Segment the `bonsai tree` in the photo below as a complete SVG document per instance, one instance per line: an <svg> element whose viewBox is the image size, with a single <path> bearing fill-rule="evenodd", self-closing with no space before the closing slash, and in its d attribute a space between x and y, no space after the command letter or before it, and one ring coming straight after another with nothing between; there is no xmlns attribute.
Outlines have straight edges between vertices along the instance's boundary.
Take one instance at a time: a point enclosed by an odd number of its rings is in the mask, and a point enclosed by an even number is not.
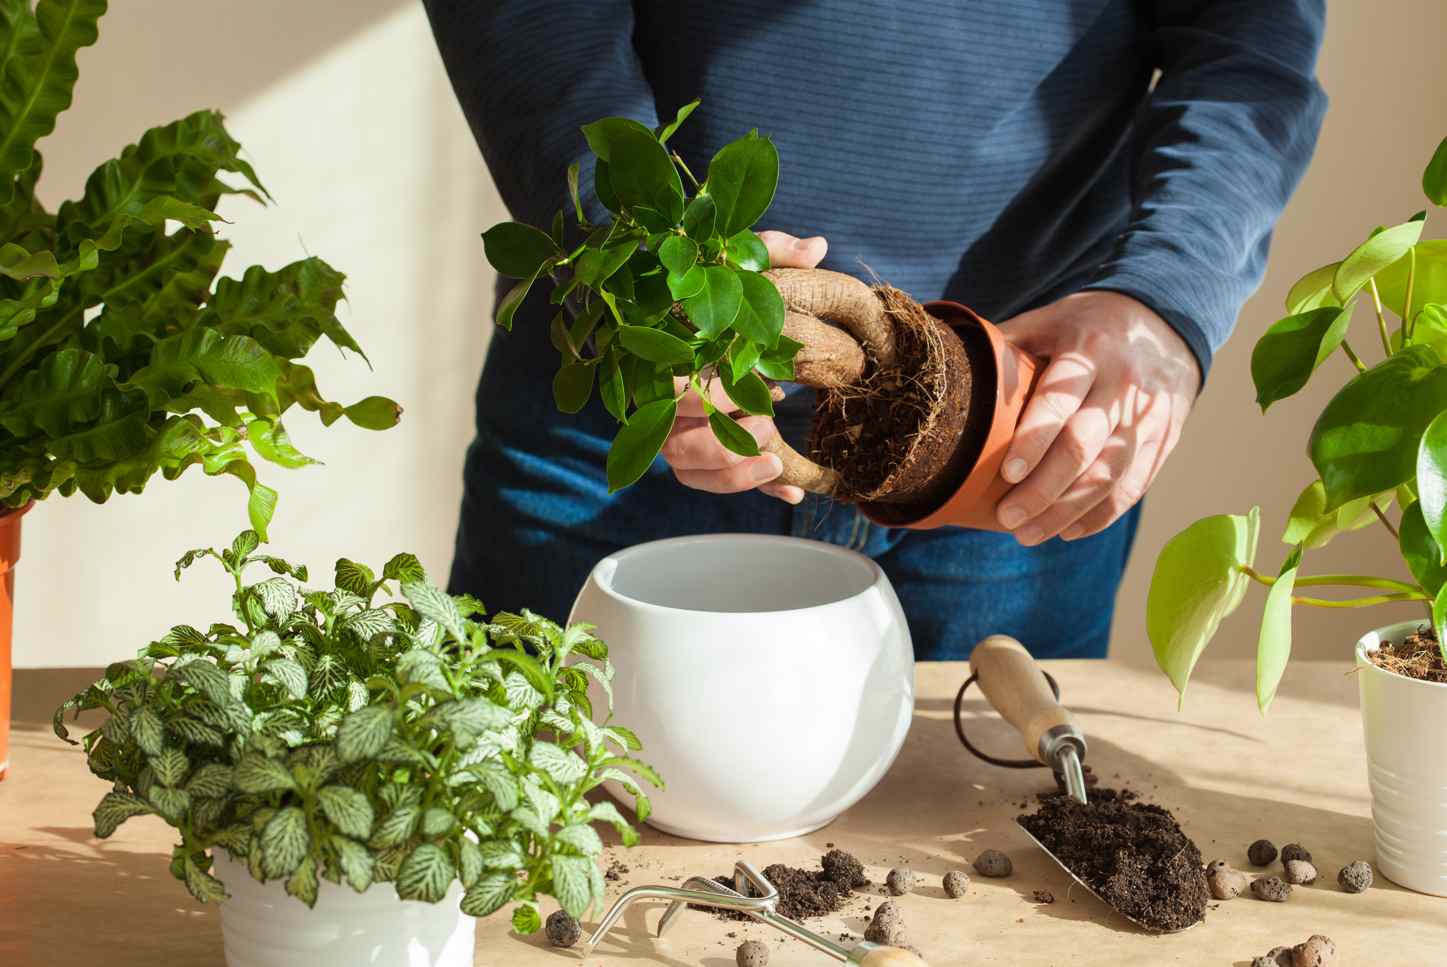
<svg viewBox="0 0 1447 967"><path fill-rule="evenodd" d="M312 370L298 362L323 335L342 350L362 351L335 315L344 275L315 257L273 271L253 266L238 279L216 279L229 245L215 235L216 205L225 195L240 194L262 202L267 192L214 111L202 111L150 131L90 174L82 196L48 212L35 195L43 164L34 142L52 131L77 82L76 51L95 42L106 0L38 0L0 0L0 79L8 93L0 99L0 506L15 508L57 492L103 502L113 493L138 493L157 471L170 480L196 464L208 475L230 474L248 486L251 526L264 535L277 494L258 481L249 453L290 468L313 462L290 444L281 416L294 405L316 412L327 425L342 417L371 430L394 426L401 410L382 396L343 406L320 395Z"/></svg>
<svg viewBox="0 0 1447 967"><path fill-rule="evenodd" d="M1255 568L1260 523L1259 507L1246 514L1203 517L1169 541L1160 554L1149 590L1147 624L1156 659L1182 696L1195 663L1225 617L1237 608L1252 582L1266 588L1258 651L1256 693L1263 712L1270 704L1290 655L1292 606L1355 608L1396 601L1421 601L1447 661L1447 239L1423 239L1425 211L1400 224L1378 229L1343 258L1310 272L1289 289L1286 317L1271 325L1254 348L1250 367L1262 410L1298 392L1327 360L1340 354L1352 375L1321 412L1310 434L1307 452L1318 475L1297 498L1281 539L1289 549L1275 575ZM1398 544L1408 574L1403 579L1350 574L1303 574L1303 555L1342 534L1377 524ZM1358 304L1366 303L1384 358L1370 365L1347 339ZM1444 139L1423 174L1423 190L1434 205L1447 207L1447 143ZM1328 586L1363 590L1357 597L1324 599L1297 590Z"/></svg>
<svg viewBox="0 0 1447 967"><path fill-rule="evenodd" d="M364 564L338 560L333 591L309 591L306 569L258 552L259 535L246 530L228 548L191 550L177 563L176 574L203 557L216 559L234 581L233 623L175 627L56 710L55 731L69 742L64 715L99 708L109 716L82 739L91 772L113 785L94 811L96 836L107 837L130 816L155 814L180 833L169 869L202 903L227 897L207 851L224 850L260 881L284 879L286 892L312 906L320 877L361 891L391 882L400 898L437 902L456 880L466 889L461 909L478 918L520 900L512 920L521 933L538 929L537 897L550 893L575 917L603 899L604 881L595 861L603 846L593 824L609 823L630 846L638 836L609 799L589 803L584 796L610 778L634 793L640 822L650 807L634 776L662 785L651 769L628 754L640 747L632 731L613 723L595 724L587 683L596 679L606 696L612 675L605 645L583 624L565 629L528 612L482 618L481 604L468 597L452 598L429 583L415 556L399 553L377 575ZM252 584L244 576L257 567L274 573Z"/></svg>
<svg viewBox="0 0 1447 967"><path fill-rule="evenodd" d="M739 412L773 415L768 380L796 381L821 390L810 460L776 439L767 446L784 462L782 482L849 500L930 504L948 495L981 445L972 432L985 381L972 378L984 340L956 335L906 295L883 284L875 288L839 272L788 269L769 271L767 250L752 228L768 209L778 184L780 156L772 142L753 131L719 150L699 180L667 142L698 104L693 101L656 132L627 118L604 118L581 129L596 160L593 194L610 215L604 224L593 224L580 197L578 164L567 171L571 210L560 210L549 229L505 221L484 233L485 255L499 273L519 280L499 305L495 322L506 331L528 291L546 275L552 284L551 342L561 356L552 391L560 411L578 412L596 392L620 426L607 460L607 481L613 491L637 481L659 452L675 420L677 399L690 387L700 393L714 434L725 447L748 457L760 453L756 442L706 391L716 379Z"/></svg>

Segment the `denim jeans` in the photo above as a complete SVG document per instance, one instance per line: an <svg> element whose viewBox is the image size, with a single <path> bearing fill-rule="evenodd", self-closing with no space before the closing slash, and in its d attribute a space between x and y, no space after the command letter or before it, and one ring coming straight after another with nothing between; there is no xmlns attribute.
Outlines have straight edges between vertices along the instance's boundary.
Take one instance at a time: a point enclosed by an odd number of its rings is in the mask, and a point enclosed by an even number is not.
<svg viewBox="0 0 1447 967"><path fill-rule="evenodd" d="M1056 539L1028 549L1006 534L955 528L919 532L876 526L852 507L811 495L797 508L755 492L726 496L694 492L677 483L660 459L636 485L609 496L603 472L611 427L597 403L577 416L563 417L530 401L537 394L500 377L490 385L486 374L479 390L479 431L466 456L464 496L449 587L454 593L471 592L495 610L529 609L562 622L594 563L618 549L651 540L700 533L745 532L791 535L847 546L875 559L892 581L908 619L918 660L966 659L974 644L991 633L1012 634L1040 658L1105 657L1117 589L1137 527L1138 507L1099 535L1069 543ZM494 353L487 368L494 373L501 366ZM518 392L501 392L503 384L513 384Z"/></svg>

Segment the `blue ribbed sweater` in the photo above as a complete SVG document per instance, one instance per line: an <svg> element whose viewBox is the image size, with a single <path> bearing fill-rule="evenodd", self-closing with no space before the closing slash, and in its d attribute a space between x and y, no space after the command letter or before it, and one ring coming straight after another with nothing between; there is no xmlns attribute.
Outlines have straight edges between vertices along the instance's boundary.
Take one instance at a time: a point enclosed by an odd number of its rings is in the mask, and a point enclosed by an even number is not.
<svg viewBox="0 0 1447 967"><path fill-rule="evenodd" d="M426 5L454 88L506 204L516 218L544 226L566 199L564 173L572 161L590 158L578 127L604 115L628 115L652 127L694 97L704 103L671 142L700 176L714 150L753 127L776 141L783 161L778 195L760 227L829 237L828 268L880 277L922 299L953 297L998 320L1083 287L1120 290L1150 305L1183 335L1205 370L1262 275L1271 227L1309 161L1326 102L1312 72L1325 21L1322 0L896 0L717 0L707 3L630 0L427 0ZM517 364L497 369L514 376L550 372L556 361L547 339L542 293L535 293L511 336L494 343Z"/></svg>

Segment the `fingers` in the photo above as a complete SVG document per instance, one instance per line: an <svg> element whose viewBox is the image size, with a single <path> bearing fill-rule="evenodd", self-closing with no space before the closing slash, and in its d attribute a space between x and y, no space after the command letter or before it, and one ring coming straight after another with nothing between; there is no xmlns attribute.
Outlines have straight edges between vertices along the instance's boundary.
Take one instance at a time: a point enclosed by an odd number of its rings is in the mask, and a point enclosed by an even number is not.
<svg viewBox="0 0 1447 967"><path fill-rule="evenodd" d="M762 492L792 505L801 503L805 495L804 491L797 486L778 484L766 484L759 487Z"/></svg>
<svg viewBox="0 0 1447 967"><path fill-rule="evenodd" d="M1019 483L1034 471L1056 440L1066 424L1080 408L1095 380L1096 369L1087 359L1075 354L1067 354L1052 362L1043 373L1034 394L1022 415L1015 434L1002 465L1001 475L1009 483Z"/></svg>
<svg viewBox="0 0 1447 967"><path fill-rule="evenodd" d="M1157 398L1142 417L1137 431L1138 450L1129 467L1103 500L1062 530L1060 536L1066 540L1076 540L1099 533L1114 523L1143 497L1150 487L1179 438L1183 419L1179 419L1180 409L1171 397Z"/></svg>
<svg viewBox="0 0 1447 967"><path fill-rule="evenodd" d="M1122 416L1120 403L1097 391L1087 397L1085 402L1064 422L1043 458L1027 478L1013 488L1000 503L996 514L1003 527L1015 532L1022 543L1036 543L1055 532L1036 538L1033 533L1041 528L1035 519L1046 512L1098 460Z"/></svg>
<svg viewBox="0 0 1447 967"><path fill-rule="evenodd" d="M726 448L718 441L706 419L680 417L661 450L679 482L694 489L719 494L737 493L760 487L765 493L795 505L804 498L800 488L788 485L763 486L776 479L783 471L783 464L776 455L768 453L755 457L744 457ZM777 429L768 417L744 417L739 422L761 446L777 435Z"/></svg>
<svg viewBox="0 0 1447 967"><path fill-rule="evenodd" d="M685 395L684 390L690 385L686 377L674 377L674 395L684 394L679 398L677 413L679 418L697 418L706 419L708 415L698 394L690 389ZM714 408L730 414L736 412L739 408L728 396L719 379L711 379L708 384L709 398ZM781 387L770 384L770 397L776 403L784 399L786 395Z"/></svg>
<svg viewBox="0 0 1447 967"><path fill-rule="evenodd" d="M771 268L814 268L821 262L827 253L828 247L827 240L821 236L799 238L783 232L770 230L758 233L769 252Z"/></svg>

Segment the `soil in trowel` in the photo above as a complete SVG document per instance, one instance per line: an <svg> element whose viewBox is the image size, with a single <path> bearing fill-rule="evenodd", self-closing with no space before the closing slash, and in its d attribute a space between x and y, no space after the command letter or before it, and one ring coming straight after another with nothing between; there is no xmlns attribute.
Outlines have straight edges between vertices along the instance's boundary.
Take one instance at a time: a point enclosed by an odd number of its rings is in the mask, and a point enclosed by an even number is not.
<svg viewBox="0 0 1447 967"><path fill-rule="evenodd" d="M1084 806L1065 794L1042 794L1037 812L1019 817L1019 822L1073 873L1116 909L1149 927L1165 931L1179 930L1203 919L1209 897L1202 856L1168 811L1157 805L1138 802L1133 792L1098 788L1091 791L1089 804Z"/></svg>
<svg viewBox="0 0 1447 967"><path fill-rule="evenodd" d="M763 874L781 894L775 911L783 917L798 920L820 917L839 910L850 897L855 887L867 885L869 881L863 875L861 866L855 858L842 851L834 850L829 853L823 868L815 871L774 864L763 869ZM755 918L743 913L705 907L722 919L750 921ZM731 888L735 885L732 874L714 877L716 881Z"/></svg>

